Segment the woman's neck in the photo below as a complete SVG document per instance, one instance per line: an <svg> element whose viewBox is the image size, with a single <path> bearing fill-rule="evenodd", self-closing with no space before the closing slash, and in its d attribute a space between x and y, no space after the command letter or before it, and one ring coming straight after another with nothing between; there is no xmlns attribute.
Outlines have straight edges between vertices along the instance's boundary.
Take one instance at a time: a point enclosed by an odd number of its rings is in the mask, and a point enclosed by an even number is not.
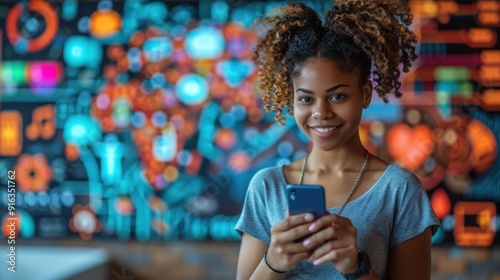
<svg viewBox="0 0 500 280"><path fill-rule="evenodd" d="M349 144L331 151L323 151L316 147L314 147L309 155L307 163L306 170L310 171L323 173L340 172L342 173L346 171L358 171L365 159L367 151L358 138L358 141L355 140Z"/></svg>

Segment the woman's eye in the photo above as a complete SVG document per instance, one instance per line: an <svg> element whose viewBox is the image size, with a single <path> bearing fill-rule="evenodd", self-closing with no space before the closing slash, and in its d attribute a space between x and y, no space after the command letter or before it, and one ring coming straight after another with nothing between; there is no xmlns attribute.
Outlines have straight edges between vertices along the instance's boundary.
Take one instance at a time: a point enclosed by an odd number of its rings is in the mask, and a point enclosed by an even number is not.
<svg viewBox="0 0 500 280"><path fill-rule="evenodd" d="M345 95L341 94L335 94L330 98L335 101L339 101L345 98Z"/></svg>
<svg viewBox="0 0 500 280"><path fill-rule="evenodd" d="M311 98L309 97L299 97L298 99L300 102L307 103L311 101Z"/></svg>

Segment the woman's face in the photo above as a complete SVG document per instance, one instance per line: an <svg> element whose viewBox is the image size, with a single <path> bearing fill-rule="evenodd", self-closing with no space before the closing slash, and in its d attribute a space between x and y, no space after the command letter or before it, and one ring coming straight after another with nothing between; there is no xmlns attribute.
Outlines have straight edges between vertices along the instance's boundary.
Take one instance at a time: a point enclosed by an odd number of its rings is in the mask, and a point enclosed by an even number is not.
<svg viewBox="0 0 500 280"><path fill-rule="evenodd" d="M333 150L344 145L349 140L358 136L358 129L361 119L363 107L368 105L371 99L372 87L371 82L367 82L361 88L359 84L358 75L344 70L344 62L330 59L319 58L307 61L299 71L299 76L293 79L293 88L294 93L293 105L294 117L298 126L313 143L316 147L326 151Z"/></svg>

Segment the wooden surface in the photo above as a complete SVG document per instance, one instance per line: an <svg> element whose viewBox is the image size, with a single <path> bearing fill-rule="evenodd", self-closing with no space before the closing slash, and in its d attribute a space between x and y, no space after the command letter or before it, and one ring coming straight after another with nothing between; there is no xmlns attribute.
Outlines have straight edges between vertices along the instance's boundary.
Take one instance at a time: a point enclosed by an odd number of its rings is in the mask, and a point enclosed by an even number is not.
<svg viewBox="0 0 500 280"><path fill-rule="evenodd" d="M235 279L236 267L239 246L237 242L220 243L208 242L159 242L141 243L136 241L126 242L120 242L116 240L95 240L88 242L80 240L61 240L57 241L43 240L24 240L17 246L37 246L99 248L107 250L110 259L109 274L109 279L122 280L154 280L159 279L186 280L193 279L214 280ZM433 250L433 279L438 280L494 280L500 280L500 246L493 248L462 248L442 246L435 246Z"/></svg>

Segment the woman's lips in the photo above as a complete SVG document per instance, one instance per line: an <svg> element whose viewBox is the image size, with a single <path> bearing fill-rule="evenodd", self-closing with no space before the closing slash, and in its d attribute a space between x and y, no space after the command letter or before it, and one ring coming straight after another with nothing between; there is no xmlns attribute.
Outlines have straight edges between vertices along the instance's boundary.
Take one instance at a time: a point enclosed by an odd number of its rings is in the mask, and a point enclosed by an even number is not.
<svg viewBox="0 0 500 280"><path fill-rule="evenodd" d="M311 127L312 130L315 135L319 138L323 138L323 139L331 137L338 133L338 132L342 126L343 125L339 125L337 126L323 126Z"/></svg>

